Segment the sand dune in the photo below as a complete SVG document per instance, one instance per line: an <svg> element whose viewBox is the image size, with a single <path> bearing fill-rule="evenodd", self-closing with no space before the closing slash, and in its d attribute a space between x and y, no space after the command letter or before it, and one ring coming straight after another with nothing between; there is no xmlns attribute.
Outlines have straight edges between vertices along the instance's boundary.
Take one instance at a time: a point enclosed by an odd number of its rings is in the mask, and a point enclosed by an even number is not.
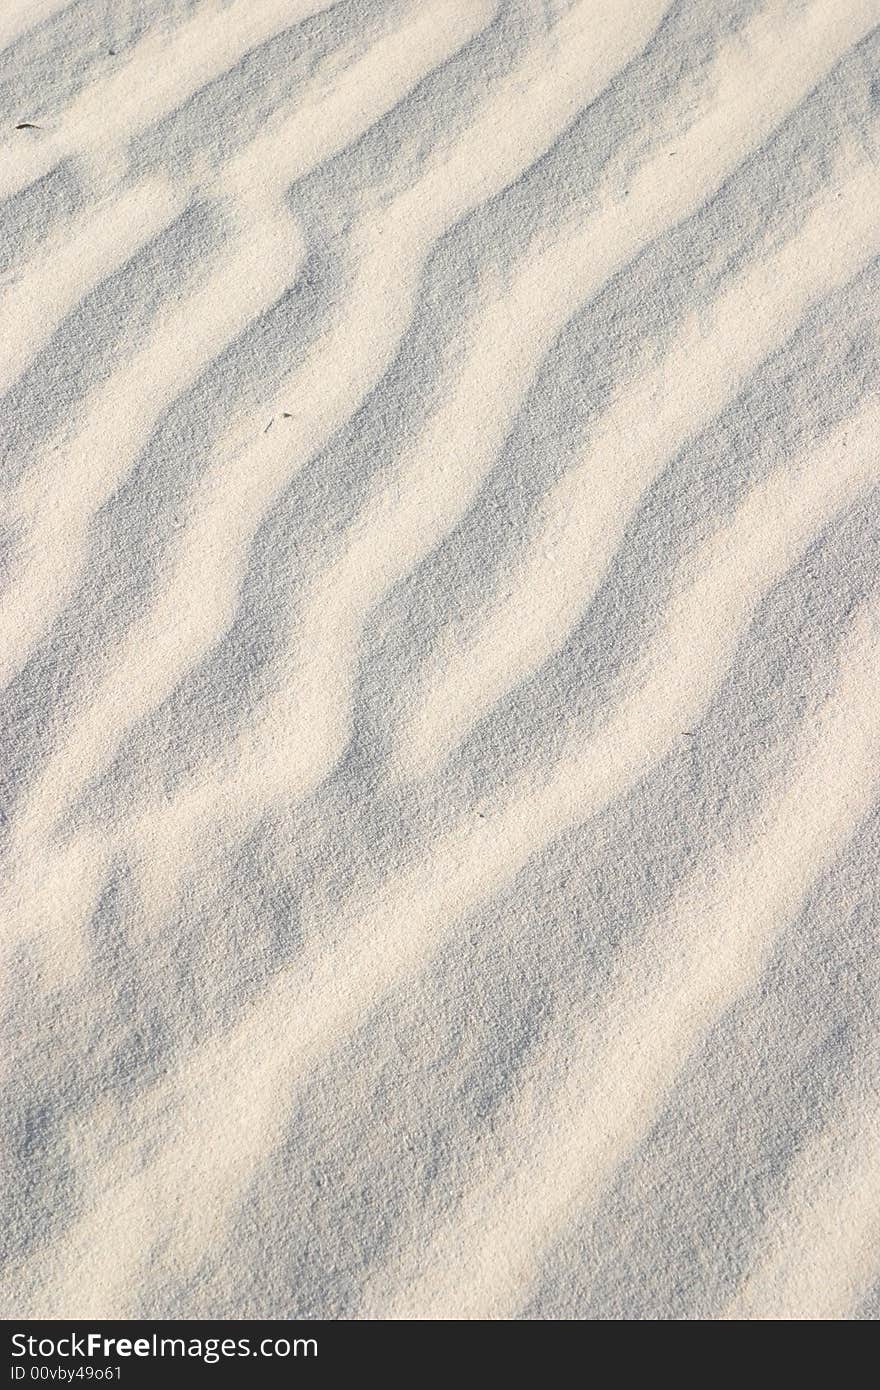
<svg viewBox="0 0 880 1390"><path fill-rule="evenodd" d="M880 1275L877 1191L880 567L880 0L129 0L13 3L0 12L0 924L4 966L4 1232L0 1303L6 1316L691 1319L874 1318Z"/></svg>

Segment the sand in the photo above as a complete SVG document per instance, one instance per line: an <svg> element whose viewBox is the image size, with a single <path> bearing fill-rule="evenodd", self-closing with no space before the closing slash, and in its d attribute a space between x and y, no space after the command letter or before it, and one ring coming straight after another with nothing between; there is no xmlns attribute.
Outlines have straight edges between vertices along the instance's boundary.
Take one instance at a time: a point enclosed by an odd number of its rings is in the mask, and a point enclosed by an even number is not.
<svg viewBox="0 0 880 1390"><path fill-rule="evenodd" d="M3 1222L0 1306L3 1316L792 1320L880 1317L880 218L880 0L119 0L9 0L0 10L0 879L3 974Z"/></svg>

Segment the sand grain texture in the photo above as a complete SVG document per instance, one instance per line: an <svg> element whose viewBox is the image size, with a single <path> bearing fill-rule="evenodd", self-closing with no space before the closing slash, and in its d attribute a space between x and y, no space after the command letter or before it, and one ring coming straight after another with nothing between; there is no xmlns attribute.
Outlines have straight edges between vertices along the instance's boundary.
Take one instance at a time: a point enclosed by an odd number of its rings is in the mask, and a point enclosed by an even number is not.
<svg viewBox="0 0 880 1390"><path fill-rule="evenodd" d="M8 0L0 9L0 930L3 966L3 1218L0 1305L4 1316L630 1319L875 1319L880 1303L880 0L119 0Z"/></svg>

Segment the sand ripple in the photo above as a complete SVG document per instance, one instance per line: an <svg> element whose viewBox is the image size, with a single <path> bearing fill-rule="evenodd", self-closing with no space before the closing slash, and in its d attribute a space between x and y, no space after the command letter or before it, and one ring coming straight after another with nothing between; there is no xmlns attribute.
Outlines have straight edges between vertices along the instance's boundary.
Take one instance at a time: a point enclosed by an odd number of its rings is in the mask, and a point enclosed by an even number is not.
<svg viewBox="0 0 880 1390"><path fill-rule="evenodd" d="M313 1316L327 1318L843 1319L880 1316L880 954L880 98L880 0L123 0L9 0L0 18L0 908L4 971L4 1245L0 1292L5 1316Z"/></svg>

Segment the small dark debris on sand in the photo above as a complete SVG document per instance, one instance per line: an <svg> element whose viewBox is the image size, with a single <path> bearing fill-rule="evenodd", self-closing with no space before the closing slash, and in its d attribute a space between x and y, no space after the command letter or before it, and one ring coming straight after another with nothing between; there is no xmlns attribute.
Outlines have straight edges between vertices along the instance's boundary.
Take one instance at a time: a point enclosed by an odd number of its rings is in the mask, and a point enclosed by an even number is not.
<svg viewBox="0 0 880 1390"><path fill-rule="evenodd" d="M21 122L16 125L16 130L41 130L44 128L32 122Z"/></svg>

